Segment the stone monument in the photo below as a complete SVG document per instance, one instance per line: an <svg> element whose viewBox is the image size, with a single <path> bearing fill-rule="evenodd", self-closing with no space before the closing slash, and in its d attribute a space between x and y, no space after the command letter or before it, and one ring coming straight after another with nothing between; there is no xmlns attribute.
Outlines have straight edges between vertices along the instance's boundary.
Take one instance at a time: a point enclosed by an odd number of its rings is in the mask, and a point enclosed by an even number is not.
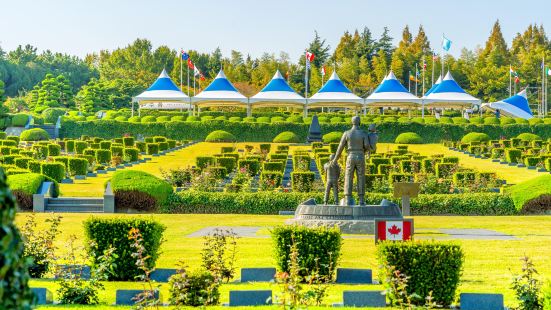
<svg viewBox="0 0 551 310"><path fill-rule="evenodd" d="M369 159L370 154L376 152L376 146L378 138L374 124L370 125L367 133L360 128L360 119L357 115L352 120L352 128L343 134L335 155L331 156L330 160L324 168L327 175L327 181L323 205L318 205L314 199L309 199L297 207L295 218L287 222L308 226L338 226L344 234L373 234L375 229L374 219L385 219L390 220L403 218L399 206L385 199L378 205L365 205L365 168L366 152ZM338 201L338 180L340 169L337 162L340 156L345 149L347 154L345 169L344 199L337 205L327 205L330 190L334 190L335 201ZM357 180L358 205L352 197L354 175Z"/></svg>
<svg viewBox="0 0 551 310"><path fill-rule="evenodd" d="M309 130L307 138L307 142L309 143L314 142L318 142L322 141L322 138L321 127L319 123L318 117L319 116L315 115L312 117L312 121L309 127Z"/></svg>

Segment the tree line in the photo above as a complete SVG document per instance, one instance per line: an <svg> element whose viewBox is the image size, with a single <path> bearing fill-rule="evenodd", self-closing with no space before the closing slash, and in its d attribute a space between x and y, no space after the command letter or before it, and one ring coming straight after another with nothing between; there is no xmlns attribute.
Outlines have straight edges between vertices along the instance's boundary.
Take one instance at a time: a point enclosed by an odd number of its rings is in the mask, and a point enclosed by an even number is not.
<svg viewBox="0 0 551 310"><path fill-rule="evenodd" d="M375 37L367 27L362 30L346 31L334 49L315 31L313 40L304 48L315 54L309 74L309 95L315 93L329 77L335 68L343 81L356 95L365 96L374 90L391 69L406 87L417 84L417 96L427 90L442 71L451 71L457 82L468 92L486 102L500 100L508 96L510 76L514 74L513 84L515 91L530 85L531 100L535 100L541 91L541 64L543 57L551 61L550 42L542 25L530 25L522 32L517 33L509 47L503 36L499 21L495 21L485 44L472 50L462 48L458 58L448 54L440 57L440 41L432 46L422 26L418 26L415 35L407 25L403 30L401 40L395 46L386 26L380 36ZM13 51L5 52L0 47L0 98L11 111L30 110L38 112L49 107L78 108L84 112L129 107L131 98L148 87L165 68L176 83L180 83L180 51L162 45L154 49L148 39L137 39L126 47L89 54L83 59L74 56L46 51L39 54L36 47L30 45L20 46ZM183 91L192 94L207 86L222 67L226 75L243 94L251 96L260 90L272 77L275 70L279 70L297 92L304 94L304 80L305 62L304 55L293 61L285 51L278 54L266 53L256 58L235 50L225 57L219 48L210 53L186 50L194 64L200 71L203 79L196 78L194 89L192 77L187 83L187 63L183 61ZM327 75L322 77L321 71L324 66Z"/></svg>

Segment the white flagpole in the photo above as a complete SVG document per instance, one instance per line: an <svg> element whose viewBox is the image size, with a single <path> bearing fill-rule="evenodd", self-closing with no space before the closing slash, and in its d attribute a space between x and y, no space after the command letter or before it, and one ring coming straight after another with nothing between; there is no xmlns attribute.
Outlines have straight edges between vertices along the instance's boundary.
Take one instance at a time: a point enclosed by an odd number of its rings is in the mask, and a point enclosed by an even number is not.
<svg viewBox="0 0 551 310"><path fill-rule="evenodd" d="M308 96L308 64L309 60L308 59L307 52L305 52L305 98L309 97Z"/></svg>
<svg viewBox="0 0 551 310"><path fill-rule="evenodd" d="M431 86L434 85L434 81L435 65L435 56L433 51L432 53L432 73Z"/></svg>
<svg viewBox="0 0 551 310"><path fill-rule="evenodd" d="M182 50L181 50L179 55L180 61L180 90L183 91L183 82L182 65Z"/></svg>
<svg viewBox="0 0 551 310"><path fill-rule="evenodd" d="M511 70L512 68L510 64L509 77L509 97L511 97L511 90L512 84L511 86L512 79L512 75L511 71L513 70Z"/></svg>
<svg viewBox="0 0 551 310"><path fill-rule="evenodd" d="M408 92L411 92L411 71L409 71L408 80Z"/></svg>
<svg viewBox="0 0 551 310"><path fill-rule="evenodd" d="M426 94L425 93L425 80L426 62L427 61L423 60L423 64L422 79L422 95Z"/></svg>
<svg viewBox="0 0 551 310"><path fill-rule="evenodd" d="M416 62L415 67L415 96L419 95L418 94L418 65Z"/></svg>
<svg viewBox="0 0 551 310"><path fill-rule="evenodd" d="M545 58L543 55L542 60L542 99L540 111L541 115L539 116L544 117L543 111L545 98L545 71Z"/></svg>
<svg viewBox="0 0 551 310"><path fill-rule="evenodd" d="M441 63L441 76L444 77L444 41L445 37L443 33L442 38L442 42L441 46L442 50Z"/></svg>

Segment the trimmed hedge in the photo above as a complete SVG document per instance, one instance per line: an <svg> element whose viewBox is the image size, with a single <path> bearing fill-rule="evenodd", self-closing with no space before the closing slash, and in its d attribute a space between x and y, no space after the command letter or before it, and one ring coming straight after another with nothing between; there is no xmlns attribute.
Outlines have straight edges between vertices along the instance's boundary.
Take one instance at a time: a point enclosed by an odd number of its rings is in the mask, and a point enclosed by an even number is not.
<svg viewBox="0 0 551 310"><path fill-rule="evenodd" d="M511 197L517 210L526 214L544 214L547 212L551 211L551 175L543 175L536 178L512 186L506 189L506 191Z"/></svg>
<svg viewBox="0 0 551 310"><path fill-rule="evenodd" d="M234 142L238 139L232 134L226 131L221 130L217 130L212 132L205 138L206 143L207 142Z"/></svg>
<svg viewBox="0 0 551 310"><path fill-rule="evenodd" d="M322 141L325 143L339 143L343 134L342 132L334 131L336 132L331 132L324 135L323 134Z"/></svg>
<svg viewBox="0 0 551 310"><path fill-rule="evenodd" d="M293 191L302 192L311 192L313 189L313 185L315 177L315 176L314 172L310 171L295 171L291 173L291 175L292 187Z"/></svg>
<svg viewBox="0 0 551 310"><path fill-rule="evenodd" d="M522 133L517 136L517 139L519 139L523 141L530 141L541 140L543 139L539 136L535 134L531 133Z"/></svg>
<svg viewBox="0 0 551 310"><path fill-rule="evenodd" d="M78 175L86 175L88 170L88 160L83 158L69 158L68 163L68 167L69 173L71 176Z"/></svg>
<svg viewBox="0 0 551 310"><path fill-rule="evenodd" d="M159 152L159 143L146 143L146 153L149 155L158 154Z"/></svg>
<svg viewBox="0 0 551 310"><path fill-rule="evenodd" d="M112 154L110 150L97 149L99 150L95 150L95 154L97 163L102 164L108 164L110 163L112 158Z"/></svg>
<svg viewBox="0 0 551 310"><path fill-rule="evenodd" d="M19 207L23 210L32 210L33 204L33 194L37 193L40 186L45 179L45 178L42 174L34 173L25 173L21 174L11 175L7 178L7 183L9 187L14 195L17 201Z"/></svg>
<svg viewBox="0 0 551 310"><path fill-rule="evenodd" d="M456 292L459 285L464 259L464 253L459 244L433 241L411 242L413 241L401 242L386 241L378 243L377 250L377 255L380 268L379 277L381 283L385 283L392 304L399 304L398 300L403 301L407 297L402 295L389 283L396 279L395 270L409 277L406 288L407 296L418 295L411 301L417 305L425 305L427 296L432 295L432 301L441 306L447 307L454 301Z"/></svg>
<svg viewBox="0 0 551 310"><path fill-rule="evenodd" d="M394 142L396 143L403 144L421 144L423 143L423 139L419 134L412 132L405 132L397 136Z"/></svg>
<svg viewBox="0 0 551 310"><path fill-rule="evenodd" d="M133 162L137 161L139 158L139 151L137 148L129 147L128 148L124 148L123 152L123 156L126 161Z"/></svg>
<svg viewBox="0 0 551 310"><path fill-rule="evenodd" d="M289 272L291 250L294 243L298 256L299 273L303 278L315 273L329 280L332 279L339 259L341 254L342 240L341 234L338 228L329 228L323 227L311 228L295 225L289 226L279 226L272 229L271 233L274 244L274 251L277 269L282 272Z"/></svg>
<svg viewBox="0 0 551 310"><path fill-rule="evenodd" d="M173 192L172 186L165 181L151 174L137 170L129 170L125 171L116 171L110 181L115 197L115 204L117 208L125 208L143 211L153 211L159 206L164 204Z"/></svg>
<svg viewBox="0 0 551 310"><path fill-rule="evenodd" d="M471 132L462 137L461 140L462 143L483 142L487 142L491 139L489 135L485 133L475 132Z"/></svg>
<svg viewBox="0 0 551 310"><path fill-rule="evenodd" d="M44 162L42 163L41 164L41 172L46 176L51 178L57 182L61 182L65 177L65 166L63 163L55 162Z"/></svg>
<svg viewBox="0 0 551 310"><path fill-rule="evenodd" d="M50 139L50 137L48 133L43 129L39 128L34 128L32 129L28 129L22 132L20 136L21 141L45 141Z"/></svg>
<svg viewBox="0 0 551 310"><path fill-rule="evenodd" d="M301 142L301 141L300 137L293 132L289 131L285 131L283 132L282 132L275 137L272 142L277 143L297 143Z"/></svg>
<svg viewBox="0 0 551 310"><path fill-rule="evenodd" d="M153 268L160 254L160 248L162 241L162 236L166 227L157 221L145 218L105 218L91 217L84 222L84 227L88 254L93 266L97 264L100 257L111 247L115 248L114 262L111 266L112 270L109 274L109 279L117 281L133 281L139 276L143 275L143 271L136 264L136 258L132 257L132 253L137 251L130 245L134 242L129 239L129 231L133 228L138 229L142 235L145 252L143 255L149 257L145 261L147 268Z"/></svg>

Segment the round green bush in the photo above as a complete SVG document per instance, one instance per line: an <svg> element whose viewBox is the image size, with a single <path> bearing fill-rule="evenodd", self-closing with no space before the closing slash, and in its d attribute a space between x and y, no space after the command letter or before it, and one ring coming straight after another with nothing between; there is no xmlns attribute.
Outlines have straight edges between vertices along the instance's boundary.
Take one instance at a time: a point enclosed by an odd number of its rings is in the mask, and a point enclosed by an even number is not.
<svg viewBox="0 0 551 310"><path fill-rule="evenodd" d="M274 143L297 143L301 142L300 137L294 133L290 131L286 131L277 135L273 140Z"/></svg>
<svg viewBox="0 0 551 310"><path fill-rule="evenodd" d="M502 125L514 124L516 123L514 119L510 118L509 118L504 117L500 118L499 124Z"/></svg>
<svg viewBox="0 0 551 310"><path fill-rule="evenodd" d="M215 120L220 121L225 121L227 120L226 116L219 116L215 118Z"/></svg>
<svg viewBox="0 0 551 310"><path fill-rule="evenodd" d="M542 124L545 122L542 119L538 118L532 118L528 120L528 123L531 125Z"/></svg>
<svg viewBox="0 0 551 310"><path fill-rule="evenodd" d="M154 116L145 116L141 118L141 123L150 123L155 122L157 118Z"/></svg>
<svg viewBox="0 0 551 310"><path fill-rule="evenodd" d="M186 120L188 122L197 122L201 121L201 118L197 116L188 116Z"/></svg>
<svg viewBox="0 0 551 310"><path fill-rule="evenodd" d="M462 143L481 142L486 142L490 140L490 137L486 134L484 133L472 132L463 136L463 137L461 140Z"/></svg>
<svg viewBox="0 0 551 310"><path fill-rule="evenodd" d="M141 117L137 116L133 116L129 118L128 117L128 122L133 122L137 123L141 122Z"/></svg>
<svg viewBox="0 0 551 310"><path fill-rule="evenodd" d="M286 119L280 116L275 116L277 117L272 117L270 121L272 123L282 123L286 121Z"/></svg>
<svg viewBox="0 0 551 310"><path fill-rule="evenodd" d="M285 120L288 122L293 123L303 123L303 118L302 116L294 115L289 117Z"/></svg>
<svg viewBox="0 0 551 310"><path fill-rule="evenodd" d="M425 123L425 119L421 117L415 117L411 119L411 121L417 123L421 123L421 124Z"/></svg>
<svg viewBox="0 0 551 310"><path fill-rule="evenodd" d="M421 136L416 133L410 132L405 132L407 133L402 133L396 137L395 142L395 143L402 144L422 144L423 140Z"/></svg>
<svg viewBox="0 0 551 310"><path fill-rule="evenodd" d="M501 123L500 119L499 119L495 117L485 117L484 120L484 124L489 125L500 125Z"/></svg>
<svg viewBox="0 0 551 310"><path fill-rule="evenodd" d="M410 118L406 117L401 117L397 119L398 122L403 123L407 123L411 122Z"/></svg>
<svg viewBox="0 0 551 310"><path fill-rule="evenodd" d="M515 118L514 120L516 124L529 124L529 121L525 119L521 118Z"/></svg>
<svg viewBox="0 0 551 310"><path fill-rule="evenodd" d="M324 143L339 143L341 139L343 133L335 131L336 132L331 132L324 135L323 135L322 139Z"/></svg>
<svg viewBox="0 0 551 310"><path fill-rule="evenodd" d="M484 119L480 117L476 116L477 117L471 117L469 121L472 124L482 124L484 123Z"/></svg>
<svg viewBox="0 0 551 310"><path fill-rule="evenodd" d="M48 108L41 112L44 122L44 123L55 124L57 121L59 116L63 116L66 112L66 109L60 108Z"/></svg>
<svg viewBox="0 0 551 310"><path fill-rule="evenodd" d="M262 116L263 117L258 117L256 120L257 123L270 123L271 121L272 120L268 117Z"/></svg>
<svg viewBox="0 0 551 310"><path fill-rule="evenodd" d="M330 119L330 123L333 124L343 123L344 122L343 118L336 116L337 117L333 117Z"/></svg>
<svg viewBox="0 0 551 310"><path fill-rule="evenodd" d="M186 119L186 117L185 116L177 115L178 116L174 116L169 120L174 121L185 121Z"/></svg>
<svg viewBox="0 0 551 310"><path fill-rule="evenodd" d="M205 139L206 142L234 142L236 141L236 137L232 134L226 131L221 130L217 130L210 133L209 134Z"/></svg>
<svg viewBox="0 0 551 310"><path fill-rule="evenodd" d="M86 119L88 121L93 121L99 119L94 115L90 115L92 116L87 116Z"/></svg>
<svg viewBox="0 0 551 310"><path fill-rule="evenodd" d="M329 118L325 116L319 116L318 118L318 122L321 124L322 123L329 123Z"/></svg>
<svg viewBox="0 0 551 310"><path fill-rule="evenodd" d="M171 117L169 116L161 116L157 118L156 121L159 122L167 122L171 120Z"/></svg>
<svg viewBox="0 0 551 310"><path fill-rule="evenodd" d="M128 118L124 116L119 116L114 119L117 121L123 122L128 121Z"/></svg>
<svg viewBox="0 0 551 310"><path fill-rule="evenodd" d="M29 114L22 113L18 113L18 114L13 115L11 119L11 125L17 127L24 127L27 123L28 122Z"/></svg>
<svg viewBox="0 0 551 310"><path fill-rule="evenodd" d="M453 123L451 118L449 117L440 117L440 119L438 119L438 122L444 124L451 124Z"/></svg>
<svg viewBox="0 0 551 310"><path fill-rule="evenodd" d="M231 122L240 122L242 121L241 117L235 116L231 117L228 120Z"/></svg>
<svg viewBox="0 0 551 310"><path fill-rule="evenodd" d="M541 140L543 139L539 136L535 134L529 133L522 133L518 135L517 138L522 140L523 141L530 141L537 140Z"/></svg>
<svg viewBox="0 0 551 310"><path fill-rule="evenodd" d="M43 129L39 128L34 128L32 129L28 129L22 132L20 136L21 141L42 141L49 140L50 138L49 134Z"/></svg>
<svg viewBox="0 0 551 310"><path fill-rule="evenodd" d="M453 117L452 120L453 124L468 124L469 122L468 120L463 117Z"/></svg>
<svg viewBox="0 0 551 310"><path fill-rule="evenodd" d="M249 123L253 123L256 122L256 118L254 117L245 117L244 119L243 117L243 122Z"/></svg>
<svg viewBox="0 0 551 310"><path fill-rule="evenodd" d="M111 180L111 186L115 195L115 206L120 207L134 209L145 211L152 211L158 206L163 205L167 200L169 196L173 191L172 186L166 181L146 172L135 170L116 171Z"/></svg>

